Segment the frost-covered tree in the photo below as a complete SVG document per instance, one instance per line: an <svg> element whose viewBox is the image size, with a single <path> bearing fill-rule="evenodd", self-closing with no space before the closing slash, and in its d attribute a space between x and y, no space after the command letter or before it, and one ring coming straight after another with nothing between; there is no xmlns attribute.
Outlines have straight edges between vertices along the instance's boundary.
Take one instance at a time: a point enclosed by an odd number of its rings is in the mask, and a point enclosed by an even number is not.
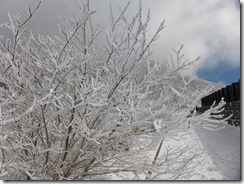
<svg viewBox="0 0 244 184"><path fill-rule="evenodd" d="M21 15L9 15L9 22L0 25L9 29L13 33L11 38L0 37L1 48L0 55L0 81L6 85L0 88L0 154L1 178L6 179L60 180L65 179L97 179L101 176L111 173L132 172L137 176L141 173L147 173L155 163L149 162L149 156L142 154L145 150L161 142L164 138L177 136L185 130L188 122L186 117L190 110L204 94L200 90L190 94L187 88L188 82L180 72L199 59L191 61L182 59L181 51L183 47L176 51L176 58L160 60L151 60L152 46L159 37L159 33L164 29L164 22L160 24L154 35L147 35L148 24L150 19L150 11L145 19L142 18L142 4L139 2L138 11L131 19L126 18L126 13L129 3L124 9L120 9L120 16L114 17L111 7L110 17L111 27L106 30L92 21L94 12L90 7L89 0L82 2L77 16L69 20L60 19L59 28L59 36L51 37L45 37L28 29L28 23L40 7L41 0L34 10L29 9L28 18L23 19ZM174 160L180 159L183 167L188 167L189 159L181 159L183 153L187 148L167 152L166 156L175 155ZM173 80L180 75L184 81L184 86L174 86ZM102 45L96 40L103 33L108 41ZM167 171L179 176L178 169L167 169ZM205 114L207 119L211 114Z"/></svg>

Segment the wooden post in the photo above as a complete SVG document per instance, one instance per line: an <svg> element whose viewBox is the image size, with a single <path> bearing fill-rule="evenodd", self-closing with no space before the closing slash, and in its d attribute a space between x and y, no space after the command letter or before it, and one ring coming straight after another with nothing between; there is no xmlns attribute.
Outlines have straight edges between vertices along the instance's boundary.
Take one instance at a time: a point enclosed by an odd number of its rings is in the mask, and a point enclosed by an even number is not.
<svg viewBox="0 0 244 184"><path fill-rule="evenodd" d="M201 99L201 105L202 107L205 106L205 97Z"/></svg>
<svg viewBox="0 0 244 184"><path fill-rule="evenodd" d="M232 83L231 88L232 86L233 96L233 101L236 101L237 97L236 92L236 86L235 88L236 84L234 83Z"/></svg>
<svg viewBox="0 0 244 184"><path fill-rule="evenodd" d="M213 98L213 93L211 94L210 94L209 98L210 96L210 101L208 105L211 105L214 99Z"/></svg>
<svg viewBox="0 0 244 184"><path fill-rule="evenodd" d="M229 86L226 86L225 91L225 93L226 97L225 95L226 99L226 102L230 102L230 97Z"/></svg>
<svg viewBox="0 0 244 184"><path fill-rule="evenodd" d="M221 100L222 95L221 94L221 90L219 90L217 91L218 97L218 102L222 101Z"/></svg>
<svg viewBox="0 0 244 184"><path fill-rule="evenodd" d="M222 97L223 99L224 97L224 101L226 101L225 92L225 88L223 88L221 89Z"/></svg>
<svg viewBox="0 0 244 184"><path fill-rule="evenodd" d="M218 95L217 90L214 94L214 98L215 96L214 101L216 101L217 104L218 100Z"/></svg>
<svg viewBox="0 0 244 184"><path fill-rule="evenodd" d="M236 101L240 100L240 82L237 82L232 84L234 95L234 101Z"/></svg>
<svg viewBox="0 0 244 184"><path fill-rule="evenodd" d="M153 161L152 164L155 165L157 160L162 146L163 140L161 141L156 153ZM152 171L148 171L148 174L151 175L152 173Z"/></svg>

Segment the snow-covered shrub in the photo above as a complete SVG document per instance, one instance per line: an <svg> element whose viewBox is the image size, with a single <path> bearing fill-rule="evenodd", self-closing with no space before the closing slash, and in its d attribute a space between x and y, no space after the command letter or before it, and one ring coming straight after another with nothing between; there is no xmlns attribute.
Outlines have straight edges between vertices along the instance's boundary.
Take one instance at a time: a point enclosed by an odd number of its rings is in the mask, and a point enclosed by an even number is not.
<svg viewBox="0 0 244 184"><path fill-rule="evenodd" d="M142 6L139 2L139 9L135 16L130 20L126 18L125 13L129 4L123 9L118 17L114 17L111 9L111 29L105 30L93 23L92 17L95 12L90 9L89 0L83 2L80 10L80 16L69 20L60 19L60 35L53 38L28 31L27 24L39 8L41 1L34 10L29 9L29 16L25 21L19 14L15 16L9 14L9 22L2 24L12 32L12 38L0 38L2 50L0 54L0 81L8 86L0 90L0 120L1 178L6 179L34 179L38 180L77 179L97 179L99 175L128 171L136 173L147 172L149 167L148 156L141 154L145 150L150 149L151 144L156 144L166 136L177 136L180 131L185 128L186 116L189 112L189 108L193 108L201 95L200 91L190 94L187 90L187 81L178 89L172 82L179 74L184 79L180 71L199 59L192 61L182 61L181 51L183 46L176 52L177 58L170 60L154 61L150 59L152 45L158 38L164 27L164 22L160 24L154 35L149 38L147 31L150 18L150 12L145 20L142 19ZM97 38L101 32L106 33L107 43L97 49ZM141 141L143 136L152 139L149 145ZM182 109L183 104L187 104L186 108Z"/></svg>
<svg viewBox="0 0 244 184"><path fill-rule="evenodd" d="M232 117L232 115L228 116L229 117L224 117L224 113L221 113L224 111L224 107L226 103L224 100L224 98L222 98L218 105L215 100L211 107L204 112L200 114L199 114L196 112L194 112L194 114L189 120L192 125L202 125L204 128L215 131L219 130L225 127L225 126L228 122L226 121Z"/></svg>

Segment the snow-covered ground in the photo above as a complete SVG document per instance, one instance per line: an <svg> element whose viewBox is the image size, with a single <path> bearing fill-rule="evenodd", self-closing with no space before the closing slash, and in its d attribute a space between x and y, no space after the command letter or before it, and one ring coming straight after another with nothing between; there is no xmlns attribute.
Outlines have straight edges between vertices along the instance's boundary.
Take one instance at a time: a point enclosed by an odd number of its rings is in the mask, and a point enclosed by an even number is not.
<svg viewBox="0 0 244 184"><path fill-rule="evenodd" d="M175 139L166 139L163 143L160 154L162 157L168 147L176 148L181 146L188 145L189 150L183 154L187 157L195 154L199 155L193 159L190 167L191 169L182 171L181 175L175 179L184 180L240 180L240 128L227 125L223 129L216 131L212 131L199 126L189 129L189 132L183 138L174 140ZM135 175L131 173L122 173L118 175L110 174L106 179L118 180L125 179L131 180L135 179ZM156 173L154 173L150 176L142 175L136 179L143 179L166 180L173 179L170 175L166 174L160 174L155 178ZM152 161L159 145L156 145L154 150L151 150L144 154L150 155ZM161 172L159 166L155 171L159 173ZM162 166L162 173L164 168Z"/></svg>
<svg viewBox="0 0 244 184"><path fill-rule="evenodd" d="M216 131L211 131L200 126L195 126L195 131L201 141L202 145L203 145L207 152L211 157L218 170L223 174L224 178L224 180L240 180L240 163L241 165L240 158L240 127L236 127L228 125L226 125L223 129Z"/></svg>

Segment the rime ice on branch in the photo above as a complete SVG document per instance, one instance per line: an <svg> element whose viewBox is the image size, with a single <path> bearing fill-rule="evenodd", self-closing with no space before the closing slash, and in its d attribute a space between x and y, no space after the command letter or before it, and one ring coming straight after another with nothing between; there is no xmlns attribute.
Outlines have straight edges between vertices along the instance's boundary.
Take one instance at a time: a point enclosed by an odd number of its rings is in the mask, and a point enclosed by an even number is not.
<svg viewBox="0 0 244 184"><path fill-rule="evenodd" d="M136 173L147 173L152 163L148 163L148 156L137 154L150 149L150 145L167 137L177 137L178 132L185 131L187 121L186 117L190 108L195 107L197 100L203 96L202 91L188 92L188 85L192 79L188 80L179 72L198 60L184 60L181 54L183 46L176 52L176 59L151 61L152 46L159 37L159 33L164 29L164 20L159 26L154 35L150 37L147 32L150 15L149 10L146 19L142 18L142 5L139 1L138 11L130 20L125 16L129 3L124 9L120 9L120 15L115 18L110 7L110 28L105 30L93 22L93 15L95 11L91 10L90 1L86 0L80 4L78 16L70 20L59 19L59 36L51 37L45 37L28 29L28 23L37 12L41 4L41 0L33 11L29 8L28 18L24 19L19 15L9 15L9 22L0 25L4 26L12 32L12 38L6 38L1 35L0 41L2 49L0 56L0 81L5 84L8 88L0 88L0 150L1 154L0 175L2 179L41 180L86 179L95 179L102 175L109 173L129 172ZM108 41L97 50L97 38L104 32ZM177 86L172 82L179 75L184 82L184 86ZM143 136L147 136L148 144L140 141ZM187 162L185 166L190 162L186 159L181 162ZM177 174L177 168L173 173Z"/></svg>

